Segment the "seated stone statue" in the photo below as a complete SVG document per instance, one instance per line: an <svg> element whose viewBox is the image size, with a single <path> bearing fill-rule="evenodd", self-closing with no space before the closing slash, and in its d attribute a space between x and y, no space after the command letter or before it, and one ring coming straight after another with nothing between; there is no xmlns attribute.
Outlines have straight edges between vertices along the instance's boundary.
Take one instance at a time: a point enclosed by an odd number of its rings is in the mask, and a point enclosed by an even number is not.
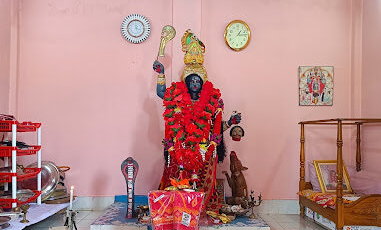
<svg viewBox="0 0 381 230"><path fill-rule="evenodd" d="M222 121L223 103L219 89L215 88L212 83L208 81L206 69L203 65L205 48L204 44L188 29L182 37L182 49L185 53L184 58L185 65L180 82L175 82L167 89L164 71L164 67L159 61L155 61L152 68L158 73L157 88L157 95L162 99L165 110L163 115L165 122L164 156L166 161L162 178L160 184L160 189L164 189L170 186L170 178L179 178L180 174L182 178L197 178L197 188L205 193L205 199L203 210L217 210L221 207L221 202L218 198L215 188L217 163L223 161L225 154L225 150L222 133L226 130L233 124L238 124L241 120L241 115L237 114L230 117L229 122Z"/></svg>

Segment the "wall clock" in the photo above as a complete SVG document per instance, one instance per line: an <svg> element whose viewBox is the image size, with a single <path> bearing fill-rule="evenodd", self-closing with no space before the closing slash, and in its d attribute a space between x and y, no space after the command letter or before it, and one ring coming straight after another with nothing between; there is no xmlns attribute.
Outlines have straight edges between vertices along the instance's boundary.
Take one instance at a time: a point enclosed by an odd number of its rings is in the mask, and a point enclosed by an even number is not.
<svg viewBox="0 0 381 230"><path fill-rule="evenodd" d="M239 51L245 48L246 48L249 43L251 36L251 32L249 27L244 21L240 20L234 20L227 25L225 31L224 36L226 44L233 50L235 51Z"/></svg>
<svg viewBox="0 0 381 230"><path fill-rule="evenodd" d="M146 40L148 37L150 33L150 24L146 17L143 16L138 14L131 14L124 19L121 26L121 30L122 34L126 40L132 43L140 43Z"/></svg>

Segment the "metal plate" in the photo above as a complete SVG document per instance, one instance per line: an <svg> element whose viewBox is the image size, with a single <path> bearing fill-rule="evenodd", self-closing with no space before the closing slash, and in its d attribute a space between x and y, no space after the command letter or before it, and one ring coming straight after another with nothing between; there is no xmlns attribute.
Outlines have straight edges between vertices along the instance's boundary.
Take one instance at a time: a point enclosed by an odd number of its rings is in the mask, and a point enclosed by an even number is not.
<svg viewBox="0 0 381 230"><path fill-rule="evenodd" d="M45 200L51 196L55 190L57 186L58 185L60 172L56 165L52 162L48 161L42 161L41 172L41 186L42 200ZM37 188L37 178L33 178L21 182L21 184L22 188L27 189L36 190ZM27 168L33 168L37 167L37 162L34 163L27 166L25 167Z"/></svg>
<svg viewBox="0 0 381 230"><path fill-rule="evenodd" d="M63 186L59 183L56 188L55 190L52 194L47 200L53 200L61 198L68 195L67 192L67 191L66 187Z"/></svg>
<svg viewBox="0 0 381 230"><path fill-rule="evenodd" d="M20 215L21 215L21 212L19 211L13 211L11 212L4 212L0 213L0 216L3 217L8 217L12 219L10 220L18 220Z"/></svg>
<svg viewBox="0 0 381 230"><path fill-rule="evenodd" d="M10 221L11 219L11 217L5 216L0 216L0 223L1 225Z"/></svg>
<svg viewBox="0 0 381 230"><path fill-rule="evenodd" d="M21 190L17 190L16 197L19 201L24 202L36 194L32 191L28 189L23 189ZM4 194L0 196L0 199L11 199L12 197L12 192L10 191L4 191Z"/></svg>
<svg viewBox="0 0 381 230"><path fill-rule="evenodd" d="M9 227L11 225L8 223L3 223L5 224L1 224L0 227L1 229L5 229Z"/></svg>

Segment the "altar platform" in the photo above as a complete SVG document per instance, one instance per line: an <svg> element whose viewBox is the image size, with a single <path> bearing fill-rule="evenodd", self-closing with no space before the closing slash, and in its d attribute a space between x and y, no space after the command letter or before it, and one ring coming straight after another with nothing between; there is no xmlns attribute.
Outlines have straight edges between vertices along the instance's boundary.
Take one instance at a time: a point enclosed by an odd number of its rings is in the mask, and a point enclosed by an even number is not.
<svg viewBox="0 0 381 230"><path fill-rule="evenodd" d="M151 225L145 224L137 223L137 219L125 219L126 209L126 203L122 202L116 202L106 209L104 214L97 218L90 226L90 230L123 230L127 229L136 230L148 230L152 229ZM237 218L229 224L224 224L204 226L201 223L200 230L210 230L214 229L225 230L244 230L248 229L255 230L270 230L269 225L260 217L257 214L255 219L250 219L247 217L241 217Z"/></svg>

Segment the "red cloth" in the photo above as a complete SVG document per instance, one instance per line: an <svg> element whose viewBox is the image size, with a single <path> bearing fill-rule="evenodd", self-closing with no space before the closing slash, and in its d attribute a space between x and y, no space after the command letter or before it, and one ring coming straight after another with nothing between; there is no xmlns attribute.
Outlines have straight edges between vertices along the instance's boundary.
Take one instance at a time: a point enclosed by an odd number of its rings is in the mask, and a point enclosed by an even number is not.
<svg viewBox="0 0 381 230"><path fill-rule="evenodd" d="M203 211L210 210L215 211L219 209L211 208L213 209L205 208L208 206L213 193L216 181L216 177L217 157L213 158L212 156L214 148L214 145L211 145L208 150L204 164L203 168L201 168L197 174L200 180L197 184L198 188L205 193L205 199L203 209ZM179 178L179 172L178 167L172 160L170 165L165 165L159 189L163 190L168 187L171 186L169 178ZM183 178L189 178L191 177L186 170L183 173ZM221 204L217 204L216 208L222 205Z"/></svg>
<svg viewBox="0 0 381 230"><path fill-rule="evenodd" d="M204 193L200 192L171 191L156 190L158 191L151 191L149 194L149 202L152 221L155 230L167 230L171 229L192 230L197 230L199 218L204 197Z"/></svg>

